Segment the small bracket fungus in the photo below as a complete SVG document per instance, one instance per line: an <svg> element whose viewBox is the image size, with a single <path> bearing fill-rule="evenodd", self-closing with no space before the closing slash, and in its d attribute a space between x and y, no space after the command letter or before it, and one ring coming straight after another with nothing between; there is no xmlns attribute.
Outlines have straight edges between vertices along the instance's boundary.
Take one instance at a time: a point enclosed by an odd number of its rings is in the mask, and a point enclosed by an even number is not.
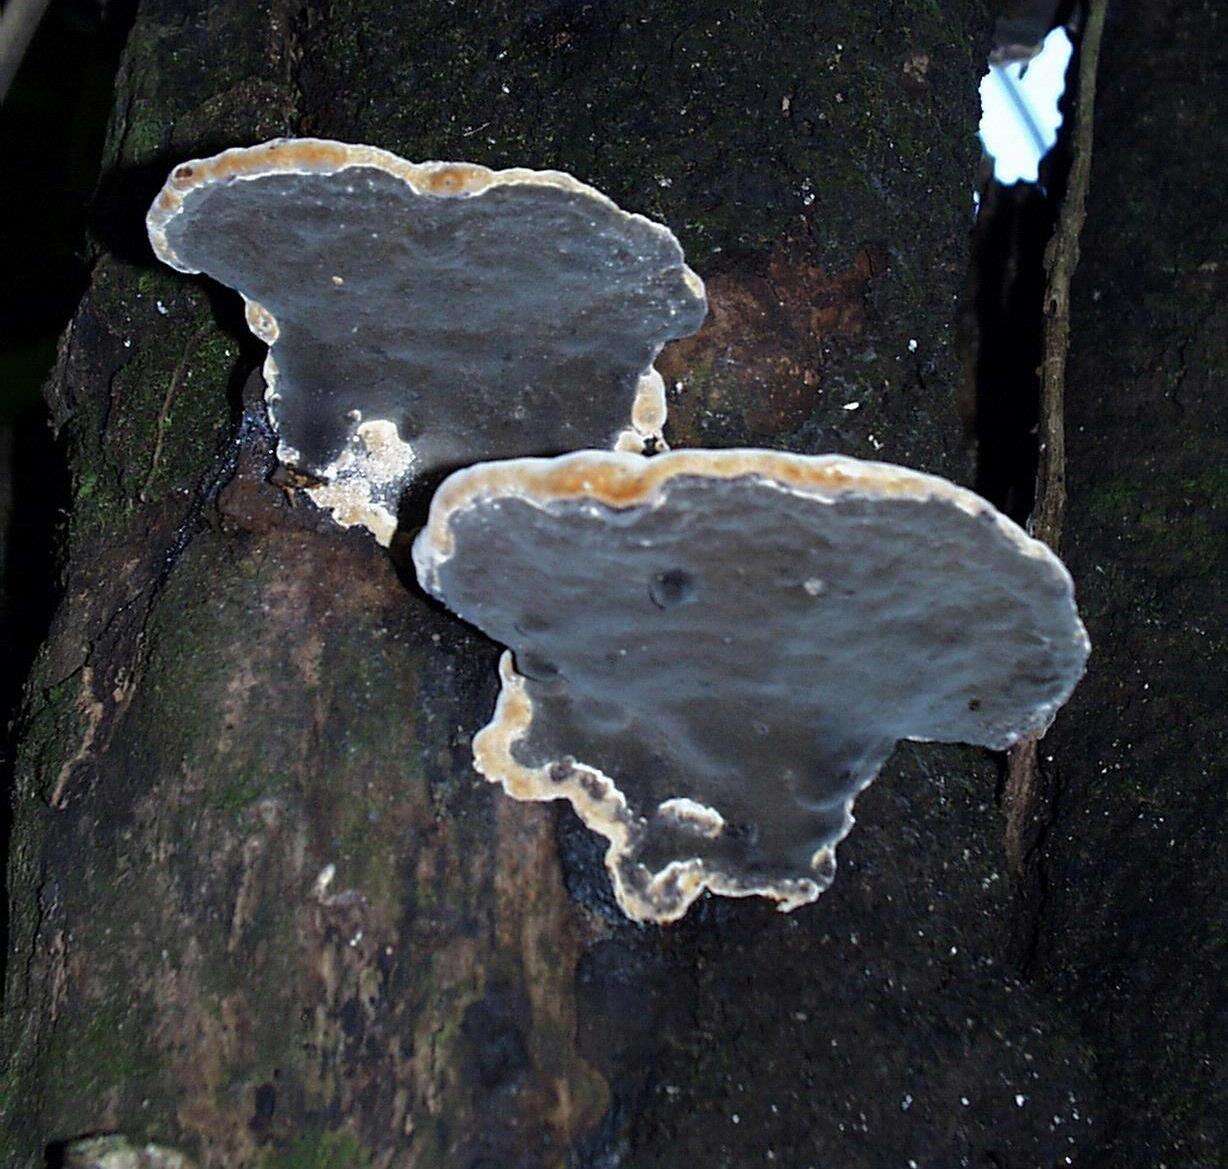
<svg viewBox="0 0 1228 1169"><path fill-rule="evenodd" d="M748 450L687 450L654 457L604 451L483 464L455 473L440 487L413 553L420 583L511 651L502 659L502 690L493 719L474 740L476 769L520 800L568 798L587 825L608 838L606 861L620 905L632 918L663 922L679 918L704 888L726 895L763 895L788 910L815 899L834 877L836 845L851 829L851 805L901 739L956 741L1000 748L1045 727L1080 677L1090 647L1075 608L1071 580L1057 557L978 497L939 478L884 464Z"/></svg>
<svg viewBox="0 0 1228 1169"><path fill-rule="evenodd" d="M701 280L685 265L678 242L664 226L621 210L605 196L563 173L520 169L497 171L465 163L412 163L373 147L302 138L276 141L185 163L174 170L146 217L155 254L181 272L204 272L243 294L250 329L270 346L265 366L266 396L282 462L319 482L309 493L343 525L363 524L387 545L395 528L397 501L410 477L487 458L553 453L593 445L642 450L648 440L659 441L665 417L664 386L651 364L666 341L696 331L707 309Z"/></svg>

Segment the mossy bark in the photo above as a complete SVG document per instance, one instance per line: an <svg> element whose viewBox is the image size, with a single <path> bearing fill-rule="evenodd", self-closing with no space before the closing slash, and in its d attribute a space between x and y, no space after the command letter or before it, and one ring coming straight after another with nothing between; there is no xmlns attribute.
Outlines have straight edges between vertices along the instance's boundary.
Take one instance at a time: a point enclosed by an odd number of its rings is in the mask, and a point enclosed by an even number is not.
<svg viewBox="0 0 1228 1169"><path fill-rule="evenodd" d="M100 242L89 291L65 339L49 396L73 478L62 605L32 678L22 725L11 881L14 934L6 994L5 1162L33 1169L47 1145L101 1130L179 1150L203 1167L502 1167L731 1165L1047 1165L1097 1139L1089 1050L1062 1004L1002 969L1000 924L1009 910L992 760L962 749L903 748L861 802L836 885L816 906L787 917L755 902L708 901L671 929L633 927L613 908L597 842L563 809L511 803L471 770L469 741L494 706L497 648L432 604L362 533L341 531L269 482L271 441L250 374L260 357L229 294L158 268L141 241L142 212L172 163L226 146L294 132L371 142L408 156L562 168L674 227L710 288L713 317L699 337L666 353L674 446L755 444L883 458L970 480L954 406L961 369L955 341L975 159L976 84L989 38L983 3L490 4L477 14L443 2L150 0L140 6L121 76L100 204Z"/></svg>

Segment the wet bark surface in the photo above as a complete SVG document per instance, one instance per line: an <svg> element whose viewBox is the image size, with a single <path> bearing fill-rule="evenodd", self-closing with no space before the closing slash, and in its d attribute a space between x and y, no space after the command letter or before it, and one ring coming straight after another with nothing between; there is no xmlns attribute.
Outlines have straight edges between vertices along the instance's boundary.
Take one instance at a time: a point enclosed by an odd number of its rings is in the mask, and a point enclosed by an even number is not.
<svg viewBox="0 0 1228 1169"><path fill-rule="evenodd" d="M498 5L460 19L451 4L148 2L140 7L119 81L90 289L64 341L49 396L73 485L62 605L33 675L22 723L10 880L13 934L6 995L5 1163L39 1166L46 1146L102 1130L180 1150L200 1166L663 1167L679 1163L880 1166L1152 1165L1152 1147L1123 1136L1123 1117L1182 1136L1182 1083L1212 1087L1213 1071L1185 1066L1212 1049L1209 972L1192 977L1210 907L1210 778L1216 702L1183 663L1214 580L1214 544L1158 551L1177 523L1211 524L1215 440L1203 353L1217 280L1207 236L1170 234L1152 243L1154 287L1114 275L1119 232L1155 225L1134 155L1105 147L1104 198L1130 221L1103 218L1101 282L1089 250L1080 311L1116 339L1122 313L1140 312L1130 346L1086 339L1074 365L1090 388L1113 375L1144 397L1092 393L1073 408L1070 553L1092 617L1096 670L1052 740L1064 783L1045 860L1053 879L1027 979L1005 959L1013 933L995 760L974 750L904 745L862 799L834 887L814 906L786 917L757 902L705 901L675 927L633 927L613 905L598 842L563 808L511 803L471 770L469 740L493 710L498 648L422 596L398 560L269 482L272 444L251 373L261 357L228 293L157 267L142 240L141 216L173 163L286 132L370 142L409 157L562 168L672 227L710 290L705 330L664 353L674 446L751 444L888 459L971 482L955 408L957 298L964 282L978 76L989 40L982 4ZM1107 552L1109 521L1075 502L1094 499L1108 449L1133 489L1134 519ZM1133 797L1107 763L1105 702L1137 719ZM1167 435L1197 489L1170 481L1151 416L1204 409ZM1163 645L1165 699L1139 694L1132 670ZM1164 1004L1166 1031L1121 1026L1150 1001ZM1178 60L1176 47L1145 75L1162 103ZM1206 1164L1206 1137L1173 1152L1169 1166ZM1149 582L1154 623L1136 622L1140 579ZM1176 587L1192 590L1175 625L1163 624ZM1175 308L1174 287L1204 309L1196 319ZM1176 710L1205 729L1178 736ZM1093 295L1119 286L1116 309Z"/></svg>

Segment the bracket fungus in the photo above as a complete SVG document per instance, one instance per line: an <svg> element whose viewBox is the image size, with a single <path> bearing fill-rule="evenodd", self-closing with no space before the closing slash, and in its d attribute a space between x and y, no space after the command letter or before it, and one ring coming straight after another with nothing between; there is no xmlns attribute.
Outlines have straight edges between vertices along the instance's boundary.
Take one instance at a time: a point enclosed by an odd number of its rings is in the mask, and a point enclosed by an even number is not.
<svg viewBox="0 0 1228 1169"><path fill-rule="evenodd" d="M661 922L678 919L701 892L772 897L786 911L815 899L834 879L836 845L851 829L851 805L901 739L965 742L999 749L1047 726L1082 674L1089 648L1066 569L1050 551L974 494L939 478L884 464L752 450L685 450L652 457L598 451L481 464L452 474L439 489L413 551L419 582L461 616L506 646L497 712L474 740L475 767L518 800L568 799L588 826L608 838L606 861L618 901L630 918Z"/></svg>
<svg viewBox="0 0 1228 1169"><path fill-rule="evenodd" d="M399 495L413 477L483 459L554 453L594 445L639 450L660 438L665 416L664 385L651 364L665 342L697 330L707 309L701 280L685 265L677 239L662 225L621 210L607 197L562 172L488 168L465 163L412 163L374 147L314 139L281 139L175 167L147 215L148 234L158 257L180 271L208 274L244 295L248 325L270 347L265 365L266 401L279 437L279 459L314 482L308 493L342 525L363 524L385 545L394 533Z"/></svg>

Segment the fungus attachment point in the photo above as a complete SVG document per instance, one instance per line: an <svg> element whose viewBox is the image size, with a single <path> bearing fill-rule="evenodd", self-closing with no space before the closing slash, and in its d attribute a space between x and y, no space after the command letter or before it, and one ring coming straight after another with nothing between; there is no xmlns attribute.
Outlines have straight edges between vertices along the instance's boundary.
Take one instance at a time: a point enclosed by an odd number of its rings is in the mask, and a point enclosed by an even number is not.
<svg viewBox="0 0 1228 1169"><path fill-rule="evenodd" d="M520 800L568 798L587 825L608 839L606 861L620 905L632 918L662 922L679 918L700 892L766 896L788 910L814 900L835 876L835 847L852 825L851 805L901 739L956 741L1001 748L1046 726L1082 674L1089 647L1065 569L1052 553L975 495L933 476L853 459L737 451L676 451L649 459L615 451L481 464L450 476L437 492L413 555L422 586L511 650L501 661L502 689L493 720L474 739L476 769Z"/></svg>
<svg viewBox="0 0 1228 1169"><path fill-rule="evenodd" d="M374 147L300 138L233 150L176 167L146 217L155 254L180 271L206 273L243 294L250 329L271 347L265 364L266 398L284 463L323 484L311 496L343 525L362 524L388 543L399 497L411 477L485 459L603 446L639 451L660 445L665 415L664 385L651 363L666 341L696 331L707 309L701 281L685 264L677 241L664 226L621 210L605 196L562 172L490 169L465 163L411 163ZM370 431L360 434L355 415L381 430L375 454Z"/></svg>

